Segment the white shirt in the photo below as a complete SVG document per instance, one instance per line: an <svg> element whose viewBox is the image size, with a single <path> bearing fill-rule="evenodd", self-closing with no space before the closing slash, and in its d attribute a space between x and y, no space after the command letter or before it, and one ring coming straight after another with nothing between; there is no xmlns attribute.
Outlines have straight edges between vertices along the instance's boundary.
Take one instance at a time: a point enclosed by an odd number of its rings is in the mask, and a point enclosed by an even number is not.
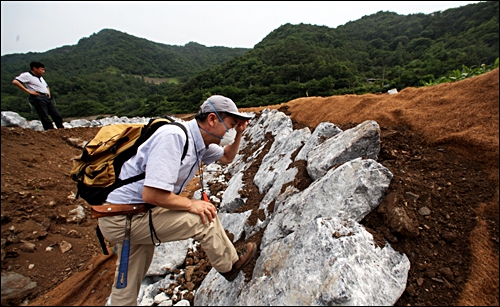
<svg viewBox="0 0 500 307"><path fill-rule="evenodd" d="M186 135L179 126L167 124L161 127L147 140L138 148L137 154L123 164L119 178L126 179L144 172L146 173L145 179L123 186L111 192L107 198L107 202L114 204L128 204L143 203L142 194L144 186L152 187L173 192L179 194L195 175L201 161L207 165L220 159L224 153L223 148L215 144L210 145L206 148L196 120L194 119L183 124L187 128L188 142L188 149L185 158L181 161L182 154L186 140Z"/></svg>
<svg viewBox="0 0 500 307"><path fill-rule="evenodd" d="M28 90L33 90L41 93L48 94L49 94L48 88L47 90L48 85L43 78L44 77L38 77L34 75L30 72L25 72L14 78L24 84Z"/></svg>

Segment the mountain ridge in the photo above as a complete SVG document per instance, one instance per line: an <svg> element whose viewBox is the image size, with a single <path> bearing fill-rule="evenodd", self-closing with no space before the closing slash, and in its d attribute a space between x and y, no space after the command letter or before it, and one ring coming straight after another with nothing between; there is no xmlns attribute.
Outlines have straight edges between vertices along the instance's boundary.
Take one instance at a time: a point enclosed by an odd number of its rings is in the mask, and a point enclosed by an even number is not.
<svg viewBox="0 0 500 307"><path fill-rule="evenodd" d="M167 45L153 42L111 29L106 29L80 40L76 46L67 46L41 54L36 54L37 59L46 65L46 79L59 103L58 107L64 117L86 116L100 114L114 114L118 116L156 116L165 114L194 113L201 102L214 93L232 98L239 107L252 107L277 104L302 97L373 93L384 93L393 88L400 90L430 84L443 77L462 73L459 68L480 69L484 63L488 68L498 59L499 47L498 1L486 1L428 14L399 15L393 12L381 11L334 28L308 24L285 24L272 31L251 49L220 47L206 47L195 42L180 46ZM22 92L11 85L12 79L25 69L35 54L2 56L2 110L17 112L27 118L34 118ZM141 78L169 78L167 82L156 84L145 82ZM136 79L133 75L142 76Z"/></svg>

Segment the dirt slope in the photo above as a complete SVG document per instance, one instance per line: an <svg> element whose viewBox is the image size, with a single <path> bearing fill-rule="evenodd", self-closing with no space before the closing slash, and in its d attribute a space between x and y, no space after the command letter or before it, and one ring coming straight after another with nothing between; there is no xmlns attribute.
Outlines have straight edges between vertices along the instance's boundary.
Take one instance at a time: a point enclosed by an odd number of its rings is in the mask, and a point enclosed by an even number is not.
<svg viewBox="0 0 500 307"><path fill-rule="evenodd" d="M387 240L395 250L406 253L411 262L407 288L396 305L499 305L498 245L499 167L498 163L499 123L499 70L489 73L463 81L421 88L407 88L395 95L377 94L302 98L269 107L280 110L290 115L296 127L307 126L313 129L322 121L330 121L345 130L366 120L375 120L381 126L381 149L378 161L391 170L394 176L383 203L362 221L380 244ZM86 204L71 197L72 192L76 192L75 186L68 176L72 158L81 151L66 141L69 137L89 140L99 128L80 128L39 132L25 129L1 127L1 187L2 273L15 272L31 278L39 285L23 304L64 306L103 305L110 292L116 256L103 256L94 232L95 221L88 219L75 223L67 221L69 211L80 204L88 211ZM404 205L410 219L418 226L419 235L415 237L396 231L384 211L396 204ZM72 248L65 253L61 253L62 240L70 243ZM35 243L35 249L27 248L23 242ZM258 112L264 108L250 108L244 110ZM246 203L247 209L259 203ZM52 251L46 251L46 247L54 247ZM20 300L9 304L20 305Z"/></svg>

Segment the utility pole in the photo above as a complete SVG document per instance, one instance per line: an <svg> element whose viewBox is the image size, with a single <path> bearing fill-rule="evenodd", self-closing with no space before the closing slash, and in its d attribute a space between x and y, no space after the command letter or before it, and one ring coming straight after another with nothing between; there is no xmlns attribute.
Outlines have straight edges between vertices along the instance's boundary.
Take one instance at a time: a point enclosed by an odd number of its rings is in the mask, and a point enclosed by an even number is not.
<svg viewBox="0 0 500 307"><path fill-rule="evenodd" d="M384 64L383 69L382 83L382 87L383 87L385 82L384 83L385 73L385 66Z"/></svg>

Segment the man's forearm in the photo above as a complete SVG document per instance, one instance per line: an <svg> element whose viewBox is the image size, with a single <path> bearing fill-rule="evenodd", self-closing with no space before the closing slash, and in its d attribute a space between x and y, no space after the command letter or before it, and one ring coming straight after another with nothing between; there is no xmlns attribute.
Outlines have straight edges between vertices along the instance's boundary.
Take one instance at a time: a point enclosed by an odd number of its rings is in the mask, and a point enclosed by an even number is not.
<svg viewBox="0 0 500 307"><path fill-rule="evenodd" d="M233 143L224 147L224 156L219 161L225 164L228 164L232 162L239 150L240 143L242 135L241 133L237 133L237 134Z"/></svg>
<svg viewBox="0 0 500 307"><path fill-rule="evenodd" d="M15 79L14 79L12 83L19 88L25 92L29 94L32 94L30 90L29 90L19 81Z"/></svg>
<svg viewBox="0 0 500 307"><path fill-rule="evenodd" d="M144 201L150 204L161 207L171 210L184 211L189 211L192 205L191 200L186 197L180 196L173 193L169 191L163 190L156 188L145 186L143 190L142 196Z"/></svg>

